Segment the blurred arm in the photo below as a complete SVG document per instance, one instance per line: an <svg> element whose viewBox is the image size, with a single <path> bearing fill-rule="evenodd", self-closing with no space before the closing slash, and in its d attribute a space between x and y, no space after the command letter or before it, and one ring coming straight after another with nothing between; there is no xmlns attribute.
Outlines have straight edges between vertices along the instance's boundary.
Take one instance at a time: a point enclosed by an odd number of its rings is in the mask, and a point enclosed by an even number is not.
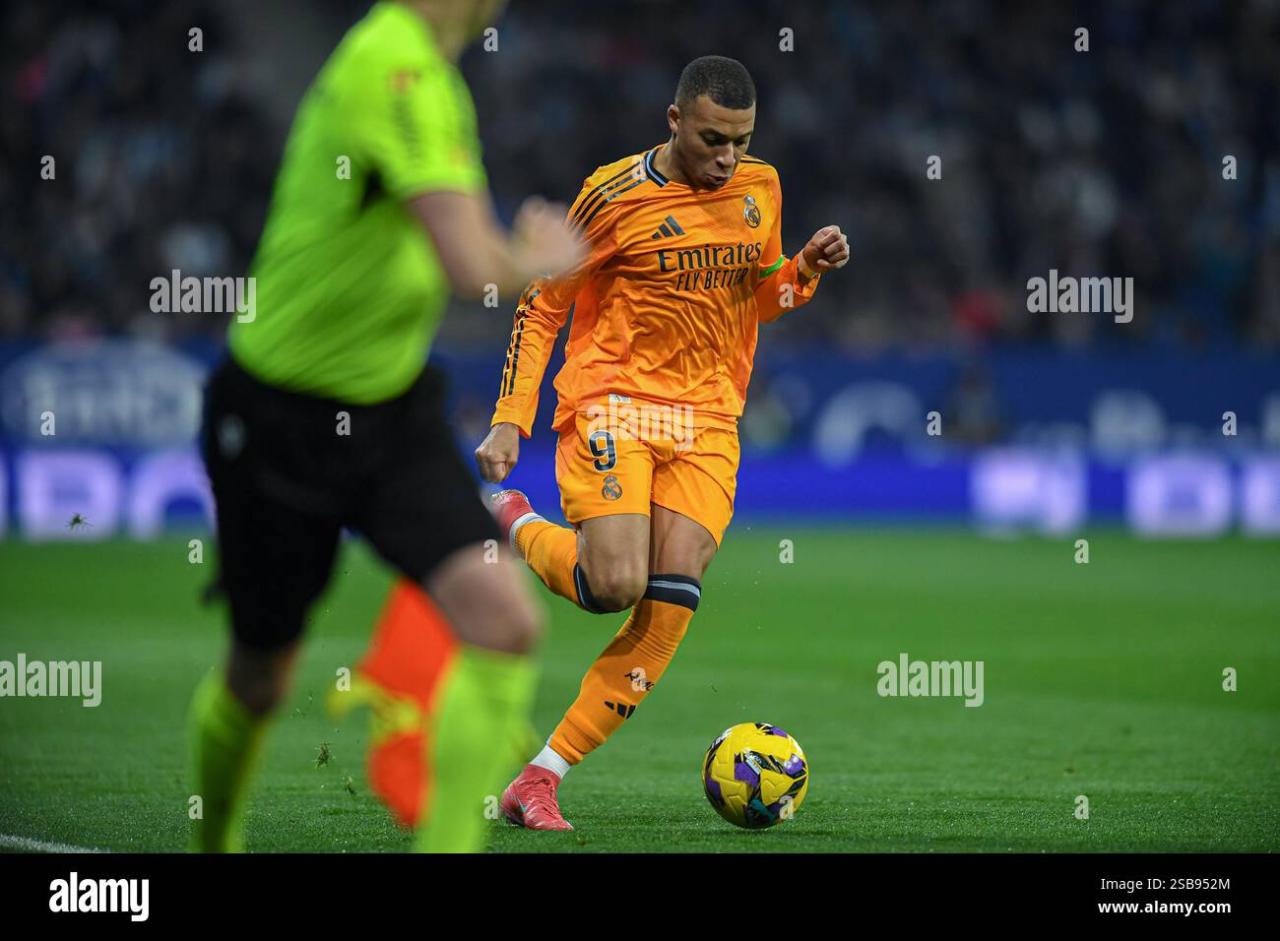
<svg viewBox="0 0 1280 941"><path fill-rule="evenodd" d="M442 266L454 291L465 298L476 299L482 297L488 285L495 285L499 294L512 294L522 289L537 272L535 262L526 250L506 233L497 222L488 192L467 192L439 190L411 197L407 202L409 209L429 233Z"/></svg>

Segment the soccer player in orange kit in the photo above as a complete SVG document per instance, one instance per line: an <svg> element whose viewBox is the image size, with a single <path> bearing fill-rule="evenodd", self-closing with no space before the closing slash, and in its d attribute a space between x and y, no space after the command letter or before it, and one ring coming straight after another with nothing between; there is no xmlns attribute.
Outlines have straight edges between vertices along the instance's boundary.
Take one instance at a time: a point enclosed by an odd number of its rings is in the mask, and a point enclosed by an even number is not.
<svg viewBox="0 0 1280 941"><path fill-rule="evenodd" d="M755 122L755 87L745 67L734 59L706 55L685 67L667 115L671 136L666 143L599 168L587 180L570 210L570 221L589 243L589 258L570 278L533 282L520 299L490 433L475 452L481 475L491 482L503 482L518 460L519 435L530 436L541 381L557 334L574 310L564 365L556 379L556 475L568 528L543 520L518 490L494 494L494 512L508 541L549 588L593 613L631 611L628 619L588 671L576 699L542 750L507 788L500 804L509 821L534 829L573 829L561 814L555 792L564 774L616 730L658 682L686 632L700 598L700 581L732 517L739 453L737 426L752 369L758 322L769 322L812 298L822 274L848 262L848 241L836 225L820 228L793 259L781 252L781 183L772 165L746 155Z"/></svg>

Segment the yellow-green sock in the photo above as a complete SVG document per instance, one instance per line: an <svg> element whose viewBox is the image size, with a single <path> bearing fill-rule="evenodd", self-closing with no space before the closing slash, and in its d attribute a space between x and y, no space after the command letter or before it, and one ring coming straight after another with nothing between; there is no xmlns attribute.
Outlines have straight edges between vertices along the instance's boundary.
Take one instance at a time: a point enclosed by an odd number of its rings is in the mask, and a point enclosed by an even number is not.
<svg viewBox="0 0 1280 941"><path fill-rule="evenodd" d="M430 790L414 845L416 851L434 853L466 853L483 851L489 820L485 814L487 797L495 810L504 772L510 771L518 743L524 744L538 673L533 658L464 645L456 653L437 700L428 733L430 756Z"/></svg>
<svg viewBox="0 0 1280 941"><path fill-rule="evenodd" d="M194 852L241 852L243 848L242 822L246 794L253 769L261 752L268 723L266 717L255 717L231 692L221 671L215 670L206 675L197 688L190 707L191 783L194 794L200 796L202 817L194 820L189 849Z"/></svg>

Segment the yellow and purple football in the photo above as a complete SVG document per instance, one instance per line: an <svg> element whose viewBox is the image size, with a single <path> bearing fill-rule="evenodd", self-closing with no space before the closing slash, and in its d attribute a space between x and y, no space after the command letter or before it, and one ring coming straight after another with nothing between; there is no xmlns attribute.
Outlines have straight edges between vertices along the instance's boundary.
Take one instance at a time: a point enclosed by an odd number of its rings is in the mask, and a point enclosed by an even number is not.
<svg viewBox="0 0 1280 941"><path fill-rule="evenodd" d="M793 737L778 727L765 723L741 723L725 730L707 749L702 768L702 782L708 801L726 821L747 829L765 829L791 818L799 808L807 792L809 779L809 767L803 749Z"/></svg>

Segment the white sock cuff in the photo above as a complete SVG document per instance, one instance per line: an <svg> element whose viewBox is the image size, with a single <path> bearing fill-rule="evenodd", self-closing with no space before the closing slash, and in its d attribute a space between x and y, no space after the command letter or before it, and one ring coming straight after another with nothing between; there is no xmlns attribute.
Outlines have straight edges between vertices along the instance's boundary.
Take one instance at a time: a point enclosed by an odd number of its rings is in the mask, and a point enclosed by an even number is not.
<svg viewBox="0 0 1280 941"><path fill-rule="evenodd" d="M562 780L572 766L561 756L551 748L548 743L530 763L531 764L551 771Z"/></svg>
<svg viewBox="0 0 1280 941"><path fill-rule="evenodd" d="M511 547L519 555L519 550L516 541L516 537L519 530L525 524L536 520L545 521L543 517L534 512L529 512L518 518L512 525L510 530L509 539Z"/></svg>

